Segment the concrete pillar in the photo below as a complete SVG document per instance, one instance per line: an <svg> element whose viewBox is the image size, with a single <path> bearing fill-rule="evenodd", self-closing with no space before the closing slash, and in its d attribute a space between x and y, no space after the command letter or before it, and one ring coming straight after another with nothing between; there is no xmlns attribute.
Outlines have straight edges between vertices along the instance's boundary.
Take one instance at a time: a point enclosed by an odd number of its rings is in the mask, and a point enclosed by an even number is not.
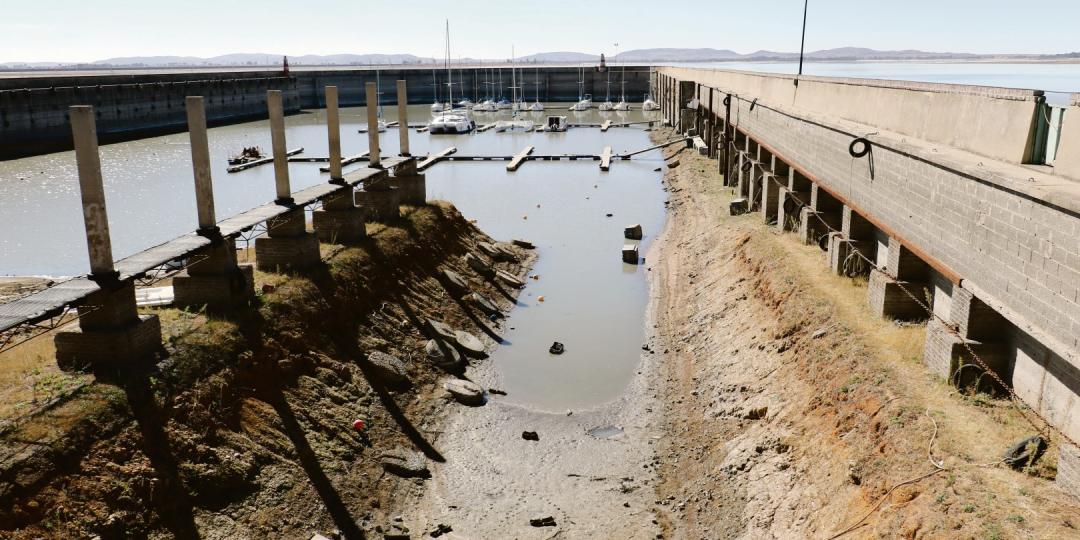
<svg viewBox="0 0 1080 540"><path fill-rule="evenodd" d="M780 176L777 170L779 164L786 172L786 165L770 153L768 171L764 174L763 179L760 208L763 219L767 224L777 219L781 184L779 180ZM787 182L786 173L783 173L784 182L785 186Z"/></svg>
<svg viewBox="0 0 1080 540"><path fill-rule="evenodd" d="M953 285L946 323L934 318L928 322L924 353L924 362L931 371L959 386L978 384L981 391L1001 390L989 376L982 377L982 371L972 357L969 348L991 369L1008 381L1009 358L1007 341L1011 333L1011 325L999 314L976 297L968 290L959 285Z"/></svg>
<svg viewBox="0 0 1080 540"><path fill-rule="evenodd" d="M271 272L299 271L313 267L321 263L317 237L306 230L306 217L303 207L296 207L279 216L267 221L267 234L256 239L256 266L259 271Z"/></svg>
<svg viewBox="0 0 1080 540"><path fill-rule="evenodd" d="M823 237L833 230L840 230L842 218L842 205L817 184L811 184L810 195L810 206L802 208L800 213L799 234L803 242L807 244L821 244Z"/></svg>
<svg viewBox="0 0 1080 540"><path fill-rule="evenodd" d="M198 227L199 231L217 231L213 193L207 129L204 102L202 96L188 96L185 101L189 131L195 187Z"/></svg>
<svg viewBox="0 0 1080 540"><path fill-rule="evenodd" d="M133 283L120 281L113 265L94 113L91 106L72 106L70 112L91 269L90 278L102 288L87 297L77 308L80 316L78 330L60 331L54 338L58 365L63 369L77 369L90 368L96 370L122 367L134 361L147 360L161 348L160 322L156 316L141 316L137 313Z"/></svg>
<svg viewBox="0 0 1080 540"><path fill-rule="evenodd" d="M844 204L842 211L841 233L830 235L829 252L829 263L830 269L834 274L852 277L859 275L868 275L873 267L876 255L875 227L868 221L848 206Z"/></svg>
<svg viewBox="0 0 1080 540"><path fill-rule="evenodd" d="M426 179L424 175L418 172L416 167L417 163L415 159L411 159L398 165L393 171L393 175L389 180L391 187L398 190L400 204L417 205L421 205L426 204Z"/></svg>
<svg viewBox="0 0 1080 540"><path fill-rule="evenodd" d="M883 269L875 268L871 270L868 286L868 301L872 310L879 315L888 318L907 321L926 320L930 315L925 308L932 306L933 298L929 283L930 270L927 264L903 245L894 237L888 237L886 260Z"/></svg>
<svg viewBox="0 0 1080 540"><path fill-rule="evenodd" d="M763 180L763 170L761 166L762 148L754 141L748 140L748 148L750 152L750 156L751 166L748 171L748 175L746 191L748 200L748 210L752 211L757 210L760 205L762 178Z"/></svg>
<svg viewBox="0 0 1080 540"><path fill-rule="evenodd" d="M405 80L397 80L397 87L398 117L399 124L400 152L400 156L411 156L409 146L409 134L407 89Z"/></svg>
<svg viewBox="0 0 1080 540"><path fill-rule="evenodd" d="M275 177L276 194L278 202L292 201L288 165L284 123L284 116L282 92L278 90L268 90L267 99L272 141L272 148Z"/></svg>
<svg viewBox="0 0 1080 540"><path fill-rule="evenodd" d="M368 133L369 155L369 166L373 168L382 168L381 161L379 138L379 132L377 128L378 120L378 91L374 82L367 82L365 86L367 109Z"/></svg>
<svg viewBox="0 0 1080 540"><path fill-rule="evenodd" d="M809 205L811 196L811 185L810 181L797 172L791 167L784 163L783 168L787 170L786 184L781 188L777 216L777 227L782 231L798 231L802 208Z"/></svg>
<svg viewBox="0 0 1080 540"><path fill-rule="evenodd" d="M355 192L355 204L363 210L368 220L381 222L392 221L400 219L400 188L393 184L387 171L377 176L365 181L363 190Z"/></svg>
<svg viewBox="0 0 1080 540"><path fill-rule="evenodd" d="M354 200L354 189L350 186L344 186L324 198L322 208L313 212L313 227L316 237L321 241L327 243L350 243L358 241L366 237L366 218L364 209L356 206Z"/></svg>
<svg viewBox="0 0 1080 540"><path fill-rule="evenodd" d="M342 160L339 111L338 102L338 88L335 86L327 86L325 89L325 95L327 119L329 158L329 165L331 181L340 181L343 179L342 168Z"/></svg>

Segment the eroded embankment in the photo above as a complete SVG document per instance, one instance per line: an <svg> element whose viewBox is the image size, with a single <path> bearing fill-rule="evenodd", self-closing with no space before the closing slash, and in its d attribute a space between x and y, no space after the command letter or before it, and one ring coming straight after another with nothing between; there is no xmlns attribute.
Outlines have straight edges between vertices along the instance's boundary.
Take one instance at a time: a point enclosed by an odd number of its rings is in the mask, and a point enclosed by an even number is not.
<svg viewBox="0 0 1080 540"><path fill-rule="evenodd" d="M466 278L470 287L507 308L516 292L478 275L461 258L488 238L446 203L403 209L407 218L389 226L369 225L369 240L353 247L323 247L326 267L307 276L257 275L261 293L257 308L235 318L222 319L162 309L168 357L156 371L127 374L110 383L100 382L3 435L0 477L0 537L92 537L308 538L316 532L359 538L393 522L400 498L420 489L420 481L384 474L378 456L398 446L422 451L430 463L444 459L429 443L445 402L436 382L446 375L425 356L429 317L480 336L490 348L498 327L476 307L461 300L440 272L450 268ZM365 359L371 351L384 351L404 360L411 385L394 385ZM515 248L519 262L500 262L497 266L520 276L531 262L531 255ZM366 431L353 430L355 419L366 421Z"/></svg>
<svg viewBox="0 0 1080 540"><path fill-rule="evenodd" d="M733 217L726 214L731 192L721 186L714 161L674 149L682 164L666 173L671 199L668 229L649 256L653 266L656 326L650 343L659 364L653 384L666 398L657 420L666 434L656 451L660 477L656 503L666 535L677 538L833 538L842 533L844 538L1078 538L1080 507L1052 485L1054 449L1033 470L1018 473L999 464L1003 449L1033 431L1007 402L964 394L931 376L921 364L924 329L921 325L902 326L873 316L866 307L864 283L827 275L822 252L774 229L759 213Z"/></svg>

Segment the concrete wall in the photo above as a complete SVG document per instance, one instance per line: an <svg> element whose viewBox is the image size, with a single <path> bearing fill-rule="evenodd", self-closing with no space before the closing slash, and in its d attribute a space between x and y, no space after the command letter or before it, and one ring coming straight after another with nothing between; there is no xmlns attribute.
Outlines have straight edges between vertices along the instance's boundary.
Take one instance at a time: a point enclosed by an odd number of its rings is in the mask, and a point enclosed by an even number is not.
<svg viewBox="0 0 1080 540"><path fill-rule="evenodd" d="M99 136L104 143L187 129L183 97L204 95L209 120L213 125L266 117L265 94L268 89L284 90L286 112L324 106L324 86L338 85L342 107L365 104L364 84L376 80L375 70L342 68L321 70L297 70L286 76L280 71L260 71L75 75L52 77L0 78L0 159L50 152L70 148L71 138L67 115L68 105L91 104L96 108ZM408 83L410 103L430 103L434 101L435 89L430 68L398 68L379 70L381 101L388 104L396 102L396 80L403 79ZM541 66L539 70L539 96L542 101L577 101L582 71L576 66ZM453 71L454 81L465 80L454 88L455 101L461 97L462 88L471 99L485 94L484 80L497 80L498 68L467 68ZM585 92L600 100L604 98L610 73L612 97L617 102L624 68L620 66L601 73L596 67L584 69ZM647 89L650 72L648 67L625 66L627 101L641 102ZM527 102L536 98L537 68L526 67L524 89ZM510 98L510 69L502 68L502 95ZM445 100L446 70L436 70L441 94Z"/></svg>
<svg viewBox="0 0 1080 540"><path fill-rule="evenodd" d="M1057 173L1064 176L1080 179L1080 93L1072 94L1071 106L1066 109L1062 127L1057 156L1054 162L1054 168Z"/></svg>
<svg viewBox="0 0 1080 540"><path fill-rule="evenodd" d="M1067 116L1056 169L1019 164L1029 142L1035 93L1031 92L946 85L914 85L904 82L814 78L801 80L796 90L790 77L713 70L662 67L657 89L667 88L664 78L673 77L715 87L712 103L704 98L701 105L723 115L722 97L733 94L730 120L742 133L769 150L925 260L933 269L934 311L949 320L949 296L962 287L1001 315L1010 325L1001 338L1007 361L1006 376L1020 397L1075 440L1080 440L1080 176L1075 168L1080 156L1080 112L1074 102ZM854 138L865 136L873 142L871 155L856 159L847 151Z"/></svg>

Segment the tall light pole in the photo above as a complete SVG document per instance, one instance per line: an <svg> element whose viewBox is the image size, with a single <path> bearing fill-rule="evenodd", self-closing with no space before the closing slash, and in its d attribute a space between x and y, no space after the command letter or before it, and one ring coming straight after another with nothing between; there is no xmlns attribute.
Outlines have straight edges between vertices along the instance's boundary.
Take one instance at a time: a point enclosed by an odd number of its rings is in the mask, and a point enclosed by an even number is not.
<svg viewBox="0 0 1080 540"><path fill-rule="evenodd" d="M799 79L803 72L803 62L805 46L805 41L806 23L808 7L808 0L804 0L804 13L802 29L802 34L800 50L798 74L794 81L794 84L797 88Z"/></svg>

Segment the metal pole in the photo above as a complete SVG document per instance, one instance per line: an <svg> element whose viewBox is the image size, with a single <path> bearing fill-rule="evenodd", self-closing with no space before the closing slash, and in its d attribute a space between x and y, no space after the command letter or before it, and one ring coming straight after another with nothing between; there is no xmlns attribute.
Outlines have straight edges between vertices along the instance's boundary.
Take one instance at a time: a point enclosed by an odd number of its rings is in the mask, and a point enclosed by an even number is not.
<svg viewBox="0 0 1080 540"><path fill-rule="evenodd" d="M198 217L198 229L204 232L217 231L214 203L204 99L200 96L187 96L185 100L195 186L195 193Z"/></svg>
<svg viewBox="0 0 1080 540"><path fill-rule="evenodd" d="M284 124L283 98L281 90L268 90L267 95L272 142L273 159L275 174L276 193L278 202L288 202L292 201L288 165Z"/></svg>
<svg viewBox="0 0 1080 540"><path fill-rule="evenodd" d="M808 7L808 0L804 0L804 13L800 51L798 74L794 81L795 86L798 86L798 81L803 72L803 64L805 45L806 22Z"/></svg>
<svg viewBox="0 0 1080 540"><path fill-rule="evenodd" d="M374 82L366 82L365 88L367 107L368 133L369 153L369 166L373 168L381 168L377 111L378 105L378 96L376 86Z"/></svg>
<svg viewBox="0 0 1080 540"><path fill-rule="evenodd" d="M398 119L399 123L400 151L400 156L410 156L409 141L409 131L407 107L408 106L407 97L407 89L405 80L397 80Z"/></svg>
<svg viewBox="0 0 1080 540"><path fill-rule="evenodd" d="M93 106L71 106L69 110L77 163L85 229L90 263L91 275L105 277L115 275L112 257L111 246L96 128Z"/></svg>
<svg viewBox="0 0 1080 540"><path fill-rule="evenodd" d="M326 86L325 91L329 152L329 165L331 182L342 180L343 176L342 171L342 162L338 89L336 86Z"/></svg>

